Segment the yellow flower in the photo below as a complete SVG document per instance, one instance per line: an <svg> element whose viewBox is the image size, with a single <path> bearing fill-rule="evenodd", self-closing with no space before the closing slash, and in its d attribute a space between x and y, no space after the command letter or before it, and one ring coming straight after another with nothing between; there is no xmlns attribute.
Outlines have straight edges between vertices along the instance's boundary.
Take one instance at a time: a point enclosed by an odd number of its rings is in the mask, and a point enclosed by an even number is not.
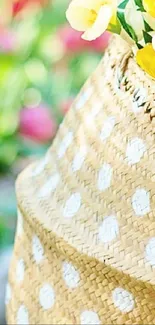
<svg viewBox="0 0 155 325"><path fill-rule="evenodd" d="M143 0L143 4L144 8L146 11L147 12L153 17L155 17L155 1L153 0Z"/></svg>
<svg viewBox="0 0 155 325"><path fill-rule="evenodd" d="M155 35L153 35L152 40L152 44L154 51L155 49Z"/></svg>
<svg viewBox="0 0 155 325"><path fill-rule="evenodd" d="M143 48L137 51L136 58L136 60L140 67L147 73L152 77L155 78L155 51L151 43L149 43Z"/></svg>
<svg viewBox="0 0 155 325"><path fill-rule="evenodd" d="M67 18L69 22L72 27L73 28L79 31L84 32L82 36L83 39L91 41L92 40L96 39L98 37L108 28L109 24L115 25L116 23L116 16L117 0L73 0L70 4L67 10L66 15Z"/></svg>

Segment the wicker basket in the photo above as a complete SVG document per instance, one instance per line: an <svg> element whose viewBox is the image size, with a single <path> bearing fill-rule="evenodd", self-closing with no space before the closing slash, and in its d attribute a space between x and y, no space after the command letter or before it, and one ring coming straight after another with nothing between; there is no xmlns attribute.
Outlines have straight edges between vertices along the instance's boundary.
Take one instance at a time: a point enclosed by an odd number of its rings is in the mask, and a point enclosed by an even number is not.
<svg viewBox="0 0 155 325"><path fill-rule="evenodd" d="M85 84L62 125L52 146L43 160L32 165L24 171L17 181L18 217L18 224L15 245L6 297L8 320L8 324L155 324L155 162L154 105L155 83L140 70L133 59L130 49L126 43L118 38L114 37L102 61L97 69Z"/></svg>

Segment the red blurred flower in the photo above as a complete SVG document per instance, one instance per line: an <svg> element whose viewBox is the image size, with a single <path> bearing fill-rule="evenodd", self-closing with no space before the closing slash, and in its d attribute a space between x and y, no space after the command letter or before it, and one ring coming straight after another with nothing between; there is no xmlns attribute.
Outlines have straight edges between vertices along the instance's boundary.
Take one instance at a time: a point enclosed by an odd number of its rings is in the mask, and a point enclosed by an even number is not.
<svg viewBox="0 0 155 325"><path fill-rule="evenodd" d="M51 116L48 109L46 107L42 106L37 106L39 107L27 107L23 109L22 110L20 116L20 133L24 136L33 140L37 142L41 142L43 143L48 141L54 137L56 132L56 123L52 117Z"/></svg>
<svg viewBox="0 0 155 325"><path fill-rule="evenodd" d="M82 33L77 31L73 29L68 25L64 25L58 32L58 34L67 52L68 51L76 53L88 50L88 51L91 50L97 52L103 52L107 46L110 38L110 33L108 32L103 33L100 37L95 40L90 42L90 41L83 40L81 37Z"/></svg>
<svg viewBox="0 0 155 325"><path fill-rule="evenodd" d="M46 0L14 0L13 5L13 16L15 16L24 9L28 7L29 5L38 4L40 6L45 6L43 5L47 4L48 1Z"/></svg>
<svg viewBox="0 0 155 325"><path fill-rule="evenodd" d="M17 16L21 18L23 17L23 12L25 16L25 12L26 13L30 14L31 12L34 13L34 11L38 11L39 10L49 2L49 0L1 0L3 1L0 0L0 27L8 26L10 23L13 17Z"/></svg>

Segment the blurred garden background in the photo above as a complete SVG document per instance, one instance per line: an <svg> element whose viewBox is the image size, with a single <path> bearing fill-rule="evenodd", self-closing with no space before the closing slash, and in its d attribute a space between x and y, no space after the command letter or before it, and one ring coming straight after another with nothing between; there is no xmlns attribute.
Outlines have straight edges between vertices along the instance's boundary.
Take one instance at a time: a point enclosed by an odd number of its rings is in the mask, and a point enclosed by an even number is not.
<svg viewBox="0 0 155 325"><path fill-rule="evenodd" d="M65 12L68 5L68 0L0 0L0 253L4 251L13 244L16 224L16 203L14 186L17 175L29 162L43 155L54 138L59 126L78 92L91 72L94 70L103 54L109 39L109 34L105 33L102 37L90 43L82 40L80 33L76 32L66 23Z"/></svg>

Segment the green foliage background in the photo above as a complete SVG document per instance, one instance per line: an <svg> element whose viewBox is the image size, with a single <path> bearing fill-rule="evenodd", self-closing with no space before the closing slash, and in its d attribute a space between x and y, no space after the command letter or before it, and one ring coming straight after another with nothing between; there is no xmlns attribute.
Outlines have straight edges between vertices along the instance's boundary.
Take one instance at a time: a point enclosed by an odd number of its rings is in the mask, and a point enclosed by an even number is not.
<svg viewBox="0 0 155 325"><path fill-rule="evenodd" d="M61 101L66 100L71 97L74 98L87 78L100 60L101 54L84 52L78 53L67 53L64 49L58 36L58 31L66 22L65 13L68 3L64 0L57 0L48 5L45 9L38 13L21 20L14 19L8 27L8 30L14 33L15 51L7 53L1 50L0 53L0 248L13 242L16 219L16 204L14 188L14 182L18 172L17 166L22 158L26 162L31 157L36 157L42 155L50 144L48 143L41 145L23 140L19 132L19 117L20 111L23 107L33 103L42 103L47 104L57 124L61 123L63 116L61 109Z"/></svg>

